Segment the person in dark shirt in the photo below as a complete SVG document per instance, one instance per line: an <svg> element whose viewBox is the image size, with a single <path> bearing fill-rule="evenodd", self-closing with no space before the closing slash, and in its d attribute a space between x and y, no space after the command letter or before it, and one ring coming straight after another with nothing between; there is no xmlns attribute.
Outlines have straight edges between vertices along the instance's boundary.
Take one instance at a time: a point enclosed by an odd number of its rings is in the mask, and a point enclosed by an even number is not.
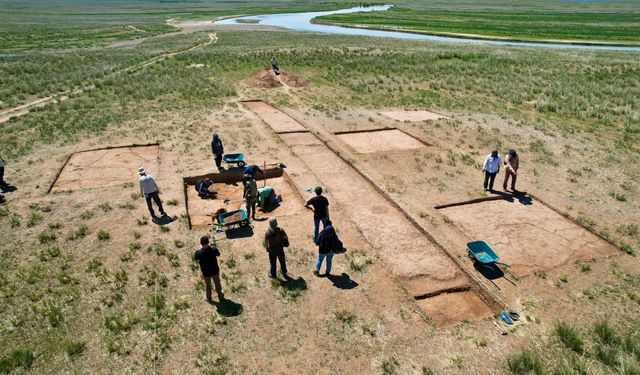
<svg viewBox="0 0 640 375"><path fill-rule="evenodd" d="M323 230L326 226L325 220L329 220L329 208L328 210L329 203L326 197L322 196L322 189L320 186L316 186L314 190L315 190L316 196L312 198L306 203L305 207L312 210L314 213L314 233L313 235L314 243L318 243L317 242L320 221L323 223Z"/></svg>
<svg viewBox="0 0 640 375"><path fill-rule="evenodd" d="M325 226L318 236L317 243L319 250L318 256L313 273L316 276L320 276L319 272L323 261L326 257L326 275L329 275L332 267L332 258L335 253L341 253L343 248L343 244L338 237L336 232L330 220L326 219L324 222Z"/></svg>
<svg viewBox="0 0 640 375"><path fill-rule="evenodd" d="M214 133L213 136L211 143L211 147L212 153L214 157L217 168L219 171L223 169L221 165L222 160L224 152L224 149L223 144L217 133Z"/></svg>
<svg viewBox="0 0 640 375"><path fill-rule="evenodd" d="M208 197L210 193L209 188L213 183L213 181L208 178L204 178L206 179L198 179L195 185L195 188L198 193L199 197L204 199Z"/></svg>
<svg viewBox="0 0 640 375"><path fill-rule="evenodd" d="M263 244L269 255L270 265L270 271L268 275L271 278L276 278L276 260L280 262L281 271L284 277L287 278L287 271L284 247L289 247L288 238L286 233L282 228L278 227L277 219L273 218L269 220L270 228L266 231Z"/></svg>
<svg viewBox="0 0 640 375"><path fill-rule="evenodd" d="M224 294L222 290L220 279L220 272L217 259L220 255L218 248L209 246L209 237L203 236L200 240L201 248L196 251L194 257L199 263L206 289L206 300L211 303L212 302L211 293L211 281L213 280L219 300L224 300Z"/></svg>
<svg viewBox="0 0 640 375"><path fill-rule="evenodd" d="M254 179L256 174L258 173L265 174L265 172L260 169L257 165L253 164L245 167L243 171L243 175L247 180L250 179Z"/></svg>

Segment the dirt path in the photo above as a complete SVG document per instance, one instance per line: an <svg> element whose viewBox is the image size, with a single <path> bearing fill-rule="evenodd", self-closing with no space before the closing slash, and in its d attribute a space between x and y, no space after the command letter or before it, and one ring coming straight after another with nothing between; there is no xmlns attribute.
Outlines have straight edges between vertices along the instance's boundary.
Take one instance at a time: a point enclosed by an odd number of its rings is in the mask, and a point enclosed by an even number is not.
<svg viewBox="0 0 640 375"><path fill-rule="evenodd" d="M53 102L66 100L71 95L75 95L95 89L95 83L83 86L72 88L64 91L58 94L36 99L12 108L6 109L0 112L0 123L3 123L14 117L19 117L29 112L30 109L43 106ZM216 33L208 33L209 39L203 43L200 43L183 50L165 53L142 62L119 70L109 74L95 81L97 82L106 80L120 74L135 71L166 59L167 58L192 51L199 48L203 48L209 45L217 42L218 38Z"/></svg>
<svg viewBox="0 0 640 375"><path fill-rule="evenodd" d="M359 229L377 250L379 255L401 281L410 294L419 300L418 304L439 326L466 319L474 319L490 315L491 309L482 299L470 277L445 253L429 240L403 213L380 193L364 178L313 134L309 132L283 133L281 120L290 116L262 102L250 102L246 105L266 122L321 181L345 213L354 219Z"/></svg>

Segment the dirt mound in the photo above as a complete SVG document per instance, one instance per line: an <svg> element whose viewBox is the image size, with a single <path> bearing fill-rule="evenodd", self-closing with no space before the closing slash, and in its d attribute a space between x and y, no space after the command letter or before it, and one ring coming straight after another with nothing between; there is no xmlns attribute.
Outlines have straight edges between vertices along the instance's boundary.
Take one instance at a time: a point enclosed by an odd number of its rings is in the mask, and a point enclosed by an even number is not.
<svg viewBox="0 0 640 375"><path fill-rule="evenodd" d="M276 76L270 67L266 67L257 74L245 80L246 83L251 86L265 88L274 88L283 86L283 83L292 87L303 87L307 85L308 81L294 75L288 73L282 70L280 76Z"/></svg>

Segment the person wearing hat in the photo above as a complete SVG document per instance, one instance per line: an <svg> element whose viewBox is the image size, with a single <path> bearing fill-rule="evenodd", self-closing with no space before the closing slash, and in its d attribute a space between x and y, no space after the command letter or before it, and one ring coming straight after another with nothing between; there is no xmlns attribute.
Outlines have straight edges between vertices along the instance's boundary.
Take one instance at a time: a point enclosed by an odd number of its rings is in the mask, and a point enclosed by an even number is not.
<svg viewBox="0 0 640 375"><path fill-rule="evenodd" d="M282 228L278 227L278 223L276 218L269 219L269 228L265 233L263 244L269 256L270 266L270 270L268 276L271 278L276 278L276 260L280 262L281 271L284 277L287 278L287 271L284 247L290 246L286 232Z"/></svg>
<svg viewBox="0 0 640 375"><path fill-rule="evenodd" d="M519 160L516 150L510 149L504 161L505 167L505 178L503 184L503 190L507 192L507 186L510 176L511 178L511 189L514 193L517 191L515 187L517 178L517 171L519 167Z"/></svg>
<svg viewBox="0 0 640 375"><path fill-rule="evenodd" d="M271 62L272 68L275 74L278 75L280 74L279 65L278 67L278 62L275 56L273 56L271 60Z"/></svg>
<svg viewBox="0 0 640 375"><path fill-rule="evenodd" d="M152 204L152 200L155 202L162 216L166 216L166 213L163 208L162 203L159 196L159 190L155 181L152 176L146 174L145 168L141 167L137 170L140 176L139 180L140 194L146 199L147 206L153 220L156 216Z"/></svg>
<svg viewBox="0 0 640 375"><path fill-rule="evenodd" d="M488 190L493 193L493 187L496 175L499 171L500 165L501 160L497 150L493 150L490 155L487 156L483 164L482 169L485 175L484 178L484 189L485 193Z"/></svg>
<svg viewBox="0 0 640 375"><path fill-rule="evenodd" d="M329 203L326 197L322 196L322 189L320 186L316 186L314 190L317 195L306 202L305 208L310 209L314 212L314 230L313 239L314 243L317 243L320 222L324 223L323 224L323 228L327 227L325 221L329 219Z"/></svg>
<svg viewBox="0 0 640 375"><path fill-rule="evenodd" d="M221 165L222 160L224 152L224 149L223 144L217 133L214 133L213 136L211 143L211 148L212 152L218 171L220 171L224 168Z"/></svg>
<svg viewBox="0 0 640 375"><path fill-rule="evenodd" d="M206 301L212 304L212 290L211 281L213 280L216 292L220 301L224 300L224 294L222 290L220 279L220 271L217 259L221 254L217 248L209 246L209 238L207 236L203 236L200 240L201 248L196 251L193 258L198 261L205 285Z"/></svg>

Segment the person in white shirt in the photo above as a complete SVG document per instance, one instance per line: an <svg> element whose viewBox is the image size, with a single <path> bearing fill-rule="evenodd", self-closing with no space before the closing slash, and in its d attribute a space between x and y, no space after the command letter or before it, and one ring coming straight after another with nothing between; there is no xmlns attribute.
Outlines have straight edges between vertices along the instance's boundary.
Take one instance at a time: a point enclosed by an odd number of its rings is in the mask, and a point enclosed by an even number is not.
<svg viewBox="0 0 640 375"><path fill-rule="evenodd" d="M497 150L493 150L490 155L487 156L483 164L482 169L484 173L484 191L488 191L493 192L493 187L496 175L499 172L501 160Z"/></svg>
<svg viewBox="0 0 640 375"><path fill-rule="evenodd" d="M153 220L156 216L152 205L152 200L155 202L162 216L167 216L163 208L162 203L159 196L159 190L155 181L152 176L146 174L145 168L141 167L137 170L140 175L139 182L141 195L145 198L148 208Z"/></svg>

